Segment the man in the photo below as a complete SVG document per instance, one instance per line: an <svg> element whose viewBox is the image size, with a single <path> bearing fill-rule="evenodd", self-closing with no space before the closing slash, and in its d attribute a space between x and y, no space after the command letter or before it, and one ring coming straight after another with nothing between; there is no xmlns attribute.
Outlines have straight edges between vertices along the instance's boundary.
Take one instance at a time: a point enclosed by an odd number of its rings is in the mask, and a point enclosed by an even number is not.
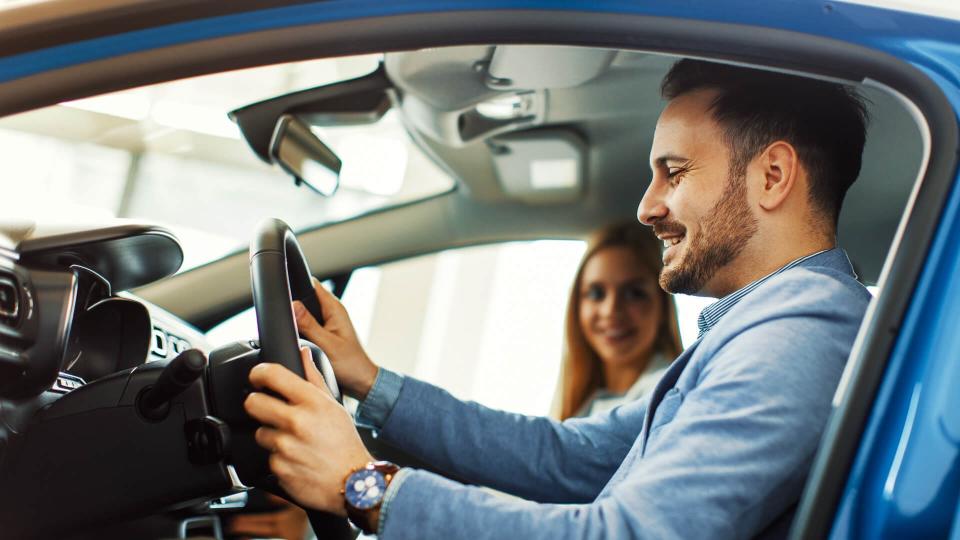
<svg viewBox="0 0 960 540"><path fill-rule="evenodd" d="M266 425L257 432L258 442L272 452L270 464L285 489L304 506L350 515L356 523L387 538L736 538L784 535L817 447L833 394L869 298L835 241L837 220L844 194L859 173L866 123L864 107L852 90L829 83L684 59L665 78L661 92L670 101L658 120L651 151L652 180L637 210L640 221L653 227L665 246L661 286L668 291L721 298L700 314L700 338L677 358L650 396L601 416L560 422L489 410L477 404L460 402L436 387L377 368L361 348L344 309L331 294L317 286L327 323L322 327L295 305L299 329L330 356L342 389L362 400L357 419L377 428L383 440L421 458L457 478L517 495L528 501L508 500L424 471L364 465L373 459L360 441L347 413L322 389L320 376L308 361L308 383L278 365L262 364L250 372L253 385L281 394L287 402L257 391L245 402L248 412Z"/></svg>

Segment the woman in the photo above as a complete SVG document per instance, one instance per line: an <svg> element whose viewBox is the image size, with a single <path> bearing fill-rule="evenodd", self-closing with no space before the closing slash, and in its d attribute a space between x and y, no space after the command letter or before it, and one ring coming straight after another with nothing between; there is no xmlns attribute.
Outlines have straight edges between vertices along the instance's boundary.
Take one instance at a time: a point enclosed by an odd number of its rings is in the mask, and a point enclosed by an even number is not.
<svg viewBox="0 0 960 540"><path fill-rule="evenodd" d="M565 355L562 379L561 419L604 412L624 402L641 397L652 389L670 363L682 350L674 301L659 287L658 278L662 266L660 243L648 228L635 221L612 224L594 234L577 272L567 307Z"/></svg>

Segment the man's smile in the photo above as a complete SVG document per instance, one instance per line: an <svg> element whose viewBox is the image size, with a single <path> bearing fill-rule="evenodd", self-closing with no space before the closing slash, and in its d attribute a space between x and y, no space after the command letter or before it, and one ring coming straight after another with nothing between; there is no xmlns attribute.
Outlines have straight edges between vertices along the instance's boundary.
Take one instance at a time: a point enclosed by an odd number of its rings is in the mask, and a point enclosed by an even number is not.
<svg viewBox="0 0 960 540"><path fill-rule="evenodd" d="M682 236L675 236L673 237L665 237L660 239L664 242L664 247L667 248L678 244L682 240Z"/></svg>
<svg viewBox="0 0 960 540"><path fill-rule="evenodd" d="M657 237L663 242L664 250L662 256L662 260L665 265L669 262L680 248L678 246L685 238L685 234L658 234Z"/></svg>

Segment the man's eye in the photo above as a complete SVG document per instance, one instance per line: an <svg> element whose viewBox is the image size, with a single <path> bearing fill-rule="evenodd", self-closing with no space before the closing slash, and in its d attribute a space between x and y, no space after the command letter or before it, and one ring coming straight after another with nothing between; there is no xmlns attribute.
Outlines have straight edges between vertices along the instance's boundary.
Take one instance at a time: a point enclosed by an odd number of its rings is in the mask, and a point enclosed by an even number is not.
<svg viewBox="0 0 960 540"><path fill-rule="evenodd" d="M668 182L675 185L682 179L683 175L686 171L686 169L678 167L679 168L669 168L667 171L667 176Z"/></svg>

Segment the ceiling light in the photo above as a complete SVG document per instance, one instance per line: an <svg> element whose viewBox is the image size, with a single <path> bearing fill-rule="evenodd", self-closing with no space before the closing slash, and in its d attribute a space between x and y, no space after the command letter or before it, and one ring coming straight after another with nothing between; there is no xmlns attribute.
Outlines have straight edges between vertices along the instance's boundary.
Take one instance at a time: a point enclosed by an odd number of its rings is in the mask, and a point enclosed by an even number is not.
<svg viewBox="0 0 960 540"><path fill-rule="evenodd" d="M534 102L534 94L529 92L521 94L511 94L499 96L477 104L475 108L479 114L490 119L501 120L507 120L525 117L533 114Z"/></svg>

